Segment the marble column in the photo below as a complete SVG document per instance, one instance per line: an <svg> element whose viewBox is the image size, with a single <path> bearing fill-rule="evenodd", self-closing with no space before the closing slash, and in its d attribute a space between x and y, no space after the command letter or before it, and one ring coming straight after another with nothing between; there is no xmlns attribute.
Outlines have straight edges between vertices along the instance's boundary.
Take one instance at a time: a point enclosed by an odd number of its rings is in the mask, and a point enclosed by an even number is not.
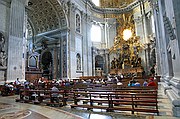
<svg viewBox="0 0 180 119"><path fill-rule="evenodd" d="M18 78L21 80L25 80L25 30L24 28L26 20L25 17L25 1L17 0L13 0L11 1L10 16L10 24L9 29L10 27L9 33L8 50L8 57L7 74L7 80L8 82L12 82L15 81L16 78Z"/></svg>

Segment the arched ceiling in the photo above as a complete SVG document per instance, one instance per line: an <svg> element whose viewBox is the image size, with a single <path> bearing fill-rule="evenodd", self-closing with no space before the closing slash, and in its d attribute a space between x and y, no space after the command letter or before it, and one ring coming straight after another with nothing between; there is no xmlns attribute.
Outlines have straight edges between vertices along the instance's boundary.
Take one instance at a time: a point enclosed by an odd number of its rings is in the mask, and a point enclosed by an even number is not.
<svg viewBox="0 0 180 119"><path fill-rule="evenodd" d="M86 2L87 1L88 1L89 8L96 13L103 14L111 14L109 15L121 14L131 11L135 8L139 6L140 4L140 1L138 0L100 0L100 6L97 6L90 0L84 0L85 4ZM144 1L145 1L147 0L142 0L141 2Z"/></svg>
<svg viewBox="0 0 180 119"><path fill-rule="evenodd" d="M56 0L29 0L28 7L29 8L27 12L28 16L28 21L32 28L34 32L33 31L34 35L36 35L45 32L53 30L62 28L63 27L67 26L67 23L63 9L61 6L61 4Z"/></svg>
<svg viewBox="0 0 180 119"><path fill-rule="evenodd" d="M105 8L123 8L127 6L137 0L100 0L100 7Z"/></svg>

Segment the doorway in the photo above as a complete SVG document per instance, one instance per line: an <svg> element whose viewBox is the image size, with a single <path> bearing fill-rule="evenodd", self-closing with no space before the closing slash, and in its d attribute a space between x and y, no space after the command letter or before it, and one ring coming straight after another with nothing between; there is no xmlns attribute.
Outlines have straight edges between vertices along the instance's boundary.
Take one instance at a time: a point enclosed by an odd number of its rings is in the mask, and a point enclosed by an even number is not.
<svg viewBox="0 0 180 119"><path fill-rule="evenodd" d="M42 54L41 65L42 63L43 77L44 77L48 79L52 80L52 64L53 64L52 60L52 56L51 52L47 51Z"/></svg>

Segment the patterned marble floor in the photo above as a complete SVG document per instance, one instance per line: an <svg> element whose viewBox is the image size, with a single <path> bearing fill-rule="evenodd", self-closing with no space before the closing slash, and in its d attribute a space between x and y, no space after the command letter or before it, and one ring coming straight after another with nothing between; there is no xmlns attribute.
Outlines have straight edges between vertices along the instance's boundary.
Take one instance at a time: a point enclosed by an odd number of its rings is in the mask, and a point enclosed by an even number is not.
<svg viewBox="0 0 180 119"><path fill-rule="evenodd" d="M52 107L36 105L31 104L21 103L15 102L15 98L19 96L1 97L0 98L0 119L180 119L172 116L172 106L166 95L163 92L159 83L158 98L158 102L159 100L158 107L159 105L160 117L155 114L136 113L132 116L130 112L107 112L104 110L96 109L92 111L89 111L85 109L71 109L69 104L65 107Z"/></svg>
<svg viewBox="0 0 180 119"><path fill-rule="evenodd" d="M67 112L64 111L56 108L45 106L36 105L32 104L22 103L15 102L15 99L19 96L11 96L7 97L0 97L0 107L3 107L1 108L0 109L0 119L83 119L83 118L77 115ZM2 105L4 106L1 106Z"/></svg>

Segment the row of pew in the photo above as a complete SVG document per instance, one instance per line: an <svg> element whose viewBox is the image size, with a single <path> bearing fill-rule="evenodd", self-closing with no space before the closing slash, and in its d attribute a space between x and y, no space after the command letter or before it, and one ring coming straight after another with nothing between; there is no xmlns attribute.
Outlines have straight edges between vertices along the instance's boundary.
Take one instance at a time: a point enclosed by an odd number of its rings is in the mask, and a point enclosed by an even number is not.
<svg viewBox="0 0 180 119"><path fill-rule="evenodd" d="M24 102L25 102L37 104L43 104L55 106L63 106L67 105L68 101L73 101L73 104L71 104L71 108L76 108L78 107L83 108L87 108L88 110L95 109L104 109L107 111L131 111L132 115L135 112L139 112L156 113L158 116L159 114L157 96L158 95L157 88L158 87L134 87L116 86L112 84L112 86L99 86L91 84L92 85L81 84L79 84L75 86L63 87L59 87L60 91L56 92L51 91L51 89L43 88L45 89L36 89L32 90L22 89L20 91L20 97L15 101ZM53 97L53 93L58 93L59 97Z"/></svg>

